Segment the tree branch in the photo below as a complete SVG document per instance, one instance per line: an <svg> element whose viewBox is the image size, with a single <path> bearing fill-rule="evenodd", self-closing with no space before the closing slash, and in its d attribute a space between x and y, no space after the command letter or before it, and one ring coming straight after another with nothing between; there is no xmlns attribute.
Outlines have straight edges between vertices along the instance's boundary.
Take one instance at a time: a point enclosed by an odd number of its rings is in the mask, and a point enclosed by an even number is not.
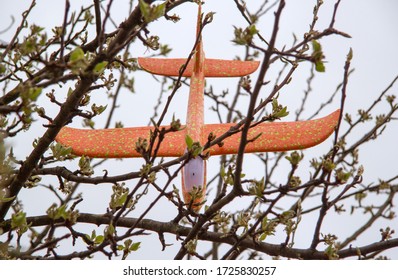
<svg viewBox="0 0 398 280"><path fill-rule="evenodd" d="M329 259L324 251L320 251L309 249L302 249L290 248L284 245L276 245L264 242L255 242L251 237L246 237L240 243L240 247L255 250L271 256L277 256L298 259ZM134 225L139 228L160 233L170 233L179 236L189 236L193 229L189 227L180 226L171 222L161 222L149 219L143 219L140 221L134 218L129 218L121 217L118 221L118 226L128 228ZM388 240L374 243L360 247L353 247L341 250L337 252L340 258L356 257L365 256L372 253L398 247L398 238ZM236 238L233 236L227 236L222 233L207 231L201 231L197 237L201 240L232 245L236 245ZM98 225L109 225L112 219L105 215L100 215L80 213L77 219L77 223L86 223ZM43 226L52 223L63 223L62 219L54 221L47 216L27 217L27 222L34 227ZM7 220L0 224L4 232L10 231L11 226L11 221ZM360 256L357 255L360 251Z"/></svg>

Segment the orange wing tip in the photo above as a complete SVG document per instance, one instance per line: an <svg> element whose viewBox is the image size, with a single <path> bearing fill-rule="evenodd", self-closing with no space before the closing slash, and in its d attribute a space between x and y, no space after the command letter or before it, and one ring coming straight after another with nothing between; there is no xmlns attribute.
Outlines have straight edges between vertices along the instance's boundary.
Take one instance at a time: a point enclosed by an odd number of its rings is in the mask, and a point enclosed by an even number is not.
<svg viewBox="0 0 398 280"><path fill-rule="evenodd" d="M319 144L326 140L335 130L340 116L340 109L322 118L308 121L286 122L280 122L264 123L256 126L250 129L248 135L248 139L252 139L261 134L255 141L251 142L246 146L245 153L264 152L276 152L309 148ZM222 147L215 145L209 149L210 155L217 155L234 154L238 153L239 146L241 139L241 134L237 133L225 139ZM203 132L203 141L208 138L210 131L219 136L228 131L233 124L219 124L217 125L205 125Z"/></svg>
<svg viewBox="0 0 398 280"><path fill-rule="evenodd" d="M248 75L256 71L259 65L259 61L244 61L232 60L210 59L205 59L204 68L204 77L240 77ZM182 66L186 63L186 59L177 58L173 59L155 58L138 58L138 62L141 68L150 73L159 75L170 76L179 76ZM190 61L182 76L185 77L191 77L193 73L194 65L193 61Z"/></svg>

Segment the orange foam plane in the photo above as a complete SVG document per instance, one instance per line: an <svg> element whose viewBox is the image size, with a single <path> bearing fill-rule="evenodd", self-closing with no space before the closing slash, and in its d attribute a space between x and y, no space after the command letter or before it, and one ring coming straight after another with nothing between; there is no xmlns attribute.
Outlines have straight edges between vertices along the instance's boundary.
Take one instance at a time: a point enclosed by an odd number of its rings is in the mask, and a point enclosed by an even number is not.
<svg viewBox="0 0 398 280"><path fill-rule="evenodd" d="M201 37L199 39L193 60L187 66L182 76L191 78L186 124L179 131L167 133L160 146L157 155L163 157L178 157L183 155L187 149L185 140L186 134L203 145L207 142L209 133L219 136L227 132L234 123L220 124L204 124L204 95L205 77L239 77L251 74L259 67L259 61L242 61L211 59L206 59L204 54ZM326 117L314 120L290 122L271 122L259 124L249 130L248 140L261 134L256 140L247 144L245 153L286 151L309 148L322 142L332 134L337 124L339 117L339 109ZM88 156L92 158L121 158L138 157L142 155L135 150L138 139L150 139L150 131L155 128L148 126L128 128L102 129L91 130L64 127L57 136L56 141L72 148L73 154ZM206 163L200 155L189 160L182 170L182 192L186 203L194 210L198 212L204 201L206 186ZM139 65L145 70L153 74L169 76L179 76L181 68L187 59L138 58ZM237 133L223 140L223 146L215 145L206 150L212 155L237 154L240 142L241 133ZM198 13L197 32L198 37L201 21L201 6L199 5ZM191 194L195 188L199 188L202 195L197 196L193 202Z"/></svg>

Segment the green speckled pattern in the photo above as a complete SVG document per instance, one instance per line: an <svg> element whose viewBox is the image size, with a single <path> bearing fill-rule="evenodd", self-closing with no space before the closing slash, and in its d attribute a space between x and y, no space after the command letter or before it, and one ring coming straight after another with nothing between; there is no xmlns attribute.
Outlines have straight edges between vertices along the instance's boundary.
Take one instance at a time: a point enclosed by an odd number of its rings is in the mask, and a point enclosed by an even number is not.
<svg viewBox="0 0 398 280"><path fill-rule="evenodd" d="M73 154L78 155L85 155L94 158L121 158L140 157L141 155L135 151L136 144L139 138L145 139L149 139L151 127L118 128L112 129L100 129L92 130L64 127L58 135L56 141L66 146L72 147ZM159 151L159 156L172 157L181 156L186 148L185 139L185 129L177 132L167 133Z"/></svg>
<svg viewBox="0 0 398 280"><path fill-rule="evenodd" d="M322 118L308 121L286 122L269 122L260 124L250 129L248 135L248 139L252 139L261 133L261 136L254 141L247 144L245 153L262 152L271 152L303 149L311 147L321 143L329 137L334 131L340 115L340 109ZM239 144L241 139L241 133L237 133L224 140L224 145L220 148L217 144L209 149L211 155L230 154L234 154L238 153ZM206 141L209 133L213 132L216 136L220 136L229 130L235 124L215 124L205 125L203 132L203 136L202 141Z"/></svg>
<svg viewBox="0 0 398 280"><path fill-rule="evenodd" d="M191 77L189 98L188 103L186 129L186 133L195 141L201 142L202 136L202 128L204 124L204 95L205 77L203 72L204 68L205 56L202 47L202 42L200 42L197 47L194 61L194 67L193 72Z"/></svg>

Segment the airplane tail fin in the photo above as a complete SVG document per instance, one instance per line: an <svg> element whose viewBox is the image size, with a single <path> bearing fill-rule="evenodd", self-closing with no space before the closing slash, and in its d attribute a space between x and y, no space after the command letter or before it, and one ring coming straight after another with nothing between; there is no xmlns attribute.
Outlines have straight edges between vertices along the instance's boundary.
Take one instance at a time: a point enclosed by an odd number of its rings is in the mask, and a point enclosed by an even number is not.
<svg viewBox="0 0 398 280"><path fill-rule="evenodd" d="M254 72L259 67L259 61L245 61L233 60L211 59L205 59L204 66L204 73L205 77L240 77L248 75ZM153 74L167 76L179 76L182 66L186 63L186 59L182 58L171 59L163 58L138 58L139 65L145 70ZM182 76L185 77L191 77L194 69L194 63L192 60L186 68Z"/></svg>
<svg viewBox="0 0 398 280"><path fill-rule="evenodd" d="M183 77L191 77L194 72L198 73L203 71L205 77L240 77L248 75L252 73L259 67L259 61L244 61L232 60L210 59L206 59L204 54L202 40L200 31L202 18L201 7L201 3L199 0L196 33L199 40L195 50L195 56L190 61L182 74ZM146 71L156 75L171 76L179 76L187 60L184 58L167 59L169 58L144 58L140 57L138 60L140 67Z"/></svg>

